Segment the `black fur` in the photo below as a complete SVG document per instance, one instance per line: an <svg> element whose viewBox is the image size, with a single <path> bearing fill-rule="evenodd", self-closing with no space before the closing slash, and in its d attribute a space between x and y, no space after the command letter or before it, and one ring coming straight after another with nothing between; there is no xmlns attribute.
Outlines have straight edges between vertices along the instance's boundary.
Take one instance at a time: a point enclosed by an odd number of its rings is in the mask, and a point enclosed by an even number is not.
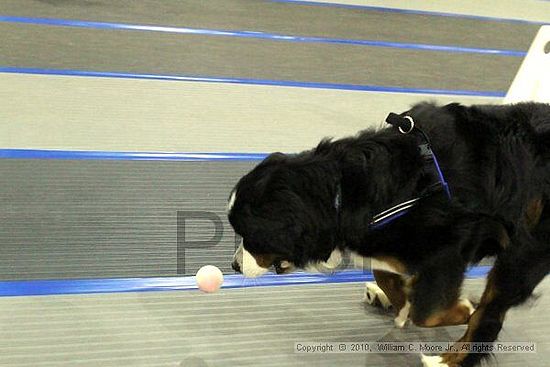
<svg viewBox="0 0 550 367"><path fill-rule="evenodd" d="M475 341L494 341L502 325L501 315L509 308L525 301L550 269L550 210L545 207L550 197L550 105L531 103L511 105L463 106L455 103L440 107L424 102L406 112L428 135L454 197L450 202L443 192L426 197L406 215L380 229L370 230L368 224L376 213L413 197L429 183L422 174L422 160L414 135L403 135L393 128L364 131L354 137L334 141L324 140L315 149L293 156L274 153L240 180L236 187L236 201L229 215L230 224L244 238L244 247L253 254L272 254L276 259L292 261L299 267L313 261L326 260L335 247L354 251L366 257L393 256L405 264L416 280L411 296L412 320L419 322L436 310L448 306L458 296L466 267L489 255L497 256L492 276L498 293L486 308L481 324L474 337ZM535 223L529 223L527 209L537 199L545 209ZM483 355L470 354L462 365L475 365ZM335 209L334 202L339 184L342 192L341 211Z"/></svg>

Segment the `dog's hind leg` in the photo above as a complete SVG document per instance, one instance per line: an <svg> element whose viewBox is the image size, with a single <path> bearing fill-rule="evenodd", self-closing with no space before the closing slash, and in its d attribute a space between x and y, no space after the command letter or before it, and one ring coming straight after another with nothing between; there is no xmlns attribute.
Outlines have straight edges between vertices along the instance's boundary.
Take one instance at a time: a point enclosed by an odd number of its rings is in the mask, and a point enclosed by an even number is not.
<svg viewBox="0 0 550 367"><path fill-rule="evenodd" d="M535 287L547 274L550 269L550 235L548 235L544 244L528 244L526 248L511 248L500 254L488 277L487 284L479 306L469 319L467 331L454 347L461 349L464 343L491 343L495 341L501 329L507 310L526 301L531 295ZM467 367L476 365L489 354L477 353L445 353L440 358L441 365L451 367L458 366Z"/></svg>

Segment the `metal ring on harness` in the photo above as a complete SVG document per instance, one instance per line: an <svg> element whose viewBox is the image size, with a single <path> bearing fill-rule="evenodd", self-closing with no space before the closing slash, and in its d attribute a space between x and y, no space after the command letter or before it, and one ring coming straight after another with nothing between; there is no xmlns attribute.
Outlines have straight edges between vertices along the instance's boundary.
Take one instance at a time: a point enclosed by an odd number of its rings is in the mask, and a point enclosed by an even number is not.
<svg viewBox="0 0 550 367"><path fill-rule="evenodd" d="M401 126L398 127L399 131L403 134L407 134L413 131L415 124L413 118L409 116L403 116L403 118L408 119L410 122L410 128L406 131L403 130Z"/></svg>

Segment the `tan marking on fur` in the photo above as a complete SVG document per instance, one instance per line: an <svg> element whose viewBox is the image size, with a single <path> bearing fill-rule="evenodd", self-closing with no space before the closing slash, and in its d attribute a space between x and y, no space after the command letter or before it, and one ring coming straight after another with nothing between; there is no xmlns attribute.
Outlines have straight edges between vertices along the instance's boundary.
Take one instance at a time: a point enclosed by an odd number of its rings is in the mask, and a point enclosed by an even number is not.
<svg viewBox="0 0 550 367"><path fill-rule="evenodd" d="M417 324L417 326L426 327L432 327L445 326L466 324L470 318L470 313L471 309L467 305L463 303L460 300L452 306L446 310L440 311L431 316L425 320Z"/></svg>
<svg viewBox="0 0 550 367"><path fill-rule="evenodd" d="M389 256L374 256L376 257L372 257L378 261L386 263L390 267L394 269L399 273L403 274L407 274L408 270L404 263L397 259L397 258Z"/></svg>
<svg viewBox="0 0 550 367"><path fill-rule="evenodd" d="M260 255L253 255L258 265L259 266L265 268L269 268L273 263L275 259L274 255L267 254L264 254Z"/></svg>
<svg viewBox="0 0 550 367"><path fill-rule="evenodd" d="M404 287L404 291L407 295L408 296L410 295L411 291L414 287L414 286L417 281L417 277L418 276L414 275L405 280Z"/></svg>
<svg viewBox="0 0 550 367"><path fill-rule="evenodd" d="M474 333L478 329L482 318L485 311L486 305L494 299L498 293L497 289L494 282L494 271L491 271L487 279L487 283L479 305L474 313L470 317L468 323L468 327L464 335L454 344L454 348L461 350L462 346L466 343L474 342L473 337ZM450 366L460 366L460 365L468 355L468 353L446 353L442 355L442 361ZM501 323L504 319L505 313L501 313L500 318Z"/></svg>
<svg viewBox="0 0 550 367"><path fill-rule="evenodd" d="M544 208L544 205L541 198L537 198L530 201L527 206L524 219L527 227L531 229L535 227L539 223L542 212Z"/></svg>
<svg viewBox="0 0 550 367"><path fill-rule="evenodd" d="M482 309L478 308L471 316L468 322L468 328L465 334L458 341L453 344L453 349L458 350L462 350L464 344L467 343L472 342L473 336L474 331L479 327L480 320L482 316ZM468 353L449 353L441 354L442 362L447 364L450 366L460 366L460 365L468 355Z"/></svg>
<svg viewBox="0 0 550 367"><path fill-rule="evenodd" d="M501 248L504 249L510 246L510 239L507 230L503 227L502 226L501 231L499 241Z"/></svg>
<svg viewBox="0 0 550 367"><path fill-rule="evenodd" d="M405 283L401 275L384 271L373 270L373 274L377 284L384 292L390 301L395 311L396 315L398 315L399 311L404 307L407 300L407 297L404 290Z"/></svg>

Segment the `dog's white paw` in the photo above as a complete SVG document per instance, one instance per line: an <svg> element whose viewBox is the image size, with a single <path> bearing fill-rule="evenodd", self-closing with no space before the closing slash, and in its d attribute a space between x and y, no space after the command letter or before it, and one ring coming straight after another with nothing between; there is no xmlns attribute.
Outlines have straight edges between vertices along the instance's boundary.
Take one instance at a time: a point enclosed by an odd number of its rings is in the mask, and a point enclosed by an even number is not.
<svg viewBox="0 0 550 367"><path fill-rule="evenodd" d="M406 324L407 323L410 309L410 303L407 301L404 306L399 312L395 319L394 320L395 326L399 328L403 328Z"/></svg>
<svg viewBox="0 0 550 367"><path fill-rule="evenodd" d="M379 306L385 309L389 309L392 305L385 293L378 286L375 282L367 282L365 287L364 298L363 300L364 302L374 306Z"/></svg>
<svg viewBox="0 0 550 367"><path fill-rule="evenodd" d="M448 367L448 365L442 362L442 357L438 356L426 356L422 354L421 357L423 367Z"/></svg>

